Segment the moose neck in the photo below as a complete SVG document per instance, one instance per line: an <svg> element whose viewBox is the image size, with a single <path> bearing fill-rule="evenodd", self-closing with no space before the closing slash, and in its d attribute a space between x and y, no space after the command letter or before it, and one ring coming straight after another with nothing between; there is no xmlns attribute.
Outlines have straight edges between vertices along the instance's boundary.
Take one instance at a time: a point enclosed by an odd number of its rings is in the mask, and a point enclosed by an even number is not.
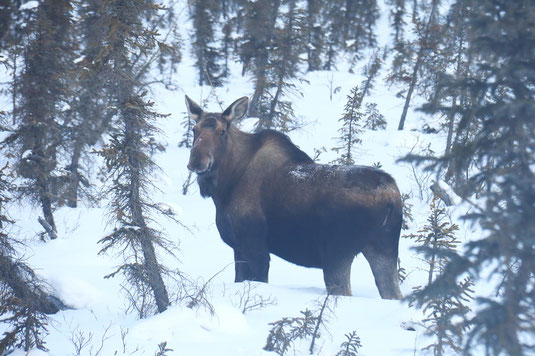
<svg viewBox="0 0 535 356"><path fill-rule="evenodd" d="M255 153L255 135L244 132L232 125L228 131L228 140L226 150L220 163L219 163L215 178L213 181L212 198L216 206L224 203L248 165Z"/></svg>

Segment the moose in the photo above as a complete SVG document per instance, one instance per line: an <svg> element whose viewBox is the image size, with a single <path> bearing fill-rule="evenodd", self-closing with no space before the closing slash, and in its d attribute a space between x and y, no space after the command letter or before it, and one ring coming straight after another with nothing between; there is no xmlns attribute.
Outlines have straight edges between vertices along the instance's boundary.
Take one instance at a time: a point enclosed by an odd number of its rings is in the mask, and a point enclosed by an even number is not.
<svg viewBox="0 0 535 356"><path fill-rule="evenodd" d="M211 197L216 207L216 225L222 240L234 250L235 282L250 281L267 282L271 253L297 265L322 269L327 292L334 295L351 295L350 274L352 262L361 251L370 265L380 296L384 299L401 299L397 269L398 247L402 218L402 204L399 191L393 178L382 170L366 166L344 166L317 164L285 135L272 129L254 133L245 133L232 123L244 116L248 108L248 98L244 97L237 100L221 113L206 112L186 95L186 102L190 117L196 122L193 129L194 139L187 168L196 174L201 197Z"/></svg>

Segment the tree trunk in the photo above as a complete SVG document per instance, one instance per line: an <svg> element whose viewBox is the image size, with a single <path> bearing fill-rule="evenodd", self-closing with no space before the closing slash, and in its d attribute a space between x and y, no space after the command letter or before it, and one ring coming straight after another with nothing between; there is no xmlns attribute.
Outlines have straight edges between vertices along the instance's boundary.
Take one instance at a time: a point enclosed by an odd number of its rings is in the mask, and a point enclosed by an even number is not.
<svg viewBox="0 0 535 356"><path fill-rule="evenodd" d="M80 181L80 177L78 171L79 166L79 162L81 155L83 143L78 140L75 143L73 154L71 158L71 163L68 170L69 172L69 180L66 195L66 203L68 207L75 208L77 207L79 185Z"/></svg>
<svg viewBox="0 0 535 356"><path fill-rule="evenodd" d="M424 38L420 41L420 45L411 78L410 86L408 91L403 110L398 127L398 130L403 130L406 118L414 89L417 83L418 77L418 73L423 62L424 58L424 47L429 37L429 33L431 25L434 21L435 15L438 5L438 0L433 0L432 6L428 20L425 27Z"/></svg>
<svg viewBox="0 0 535 356"><path fill-rule="evenodd" d="M49 225L53 232L57 232L57 231L53 215L52 206L50 195L50 190L46 180L42 178L38 178L39 193L39 197L44 217L45 221ZM48 233L51 239L55 239L55 234Z"/></svg>
<svg viewBox="0 0 535 356"><path fill-rule="evenodd" d="M24 268L24 265L13 261L10 257L0 254L0 281L6 284L12 290L14 295L25 303L31 308L39 312L47 314L54 314L59 311L67 308L60 300L43 291L39 286L35 280L28 280L23 277L33 273L33 270L28 274L28 267Z"/></svg>
<svg viewBox="0 0 535 356"><path fill-rule="evenodd" d="M159 312L161 313L167 309L170 303L168 294L161 274L160 267L157 261L155 252L148 229L143 234L141 243L144 260L144 266L148 276L148 282L154 294L155 301Z"/></svg>
<svg viewBox="0 0 535 356"><path fill-rule="evenodd" d="M129 185L129 208L132 214L132 223L142 229L138 236L142 251L143 257L143 265L147 278L147 283L150 287L153 293L158 310L160 313L166 310L169 305L169 297L163 280L153 244L153 234L147 225L143 213L143 205L141 199L140 189L143 184L142 177L140 176L142 169L142 164L137 157L140 157L138 145L140 145L138 132L142 131L137 124L138 118L132 117L138 113L134 112L127 112L122 115L125 122L125 140L130 147L128 150L128 160L131 171Z"/></svg>
<svg viewBox="0 0 535 356"><path fill-rule="evenodd" d="M254 69L255 79L255 91L249 105L249 116L259 116L259 102L266 88L267 84L266 72L269 59L269 53L266 47L258 50L258 54L254 58L255 67ZM269 13L264 16L269 16L265 32L265 36L262 42L264 42L264 46L268 46L272 40L273 32L278 15L281 0L275 0L273 2L270 15Z"/></svg>
<svg viewBox="0 0 535 356"><path fill-rule="evenodd" d="M416 85L418 73L422 60L422 55L421 50L418 54L418 57L414 67L409 88L405 102L400 120L398 127L398 130L403 130L410 103L414 89Z"/></svg>

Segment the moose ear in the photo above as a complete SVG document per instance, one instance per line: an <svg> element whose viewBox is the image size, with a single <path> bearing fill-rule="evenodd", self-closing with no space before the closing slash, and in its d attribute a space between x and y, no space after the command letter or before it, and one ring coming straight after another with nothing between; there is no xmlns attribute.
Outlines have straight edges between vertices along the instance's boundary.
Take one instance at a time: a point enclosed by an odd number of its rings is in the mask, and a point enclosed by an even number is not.
<svg viewBox="0 0 535 356"><path fill-rule="evenodd" d="M185 98L186 103L188 111L190 116L194 121L198 122L203 112L202 108L196 103L192 100L186 95Z"/></svg>
<svg viewBox="0 0 535 356"><path fill-rule="evenodd" d="M229 122L241 118L246 114L248 106L248 101L249 101L248 97L242 97L231 104L222 114L223 118Z"/></svg>

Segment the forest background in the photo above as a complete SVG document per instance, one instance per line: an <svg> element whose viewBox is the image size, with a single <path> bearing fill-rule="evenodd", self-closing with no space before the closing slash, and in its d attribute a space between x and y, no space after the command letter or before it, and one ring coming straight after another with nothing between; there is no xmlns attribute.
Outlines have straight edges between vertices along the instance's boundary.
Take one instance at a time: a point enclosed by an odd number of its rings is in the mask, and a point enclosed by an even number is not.
<svg viewBox="0 0 535 356"><path fill-rule="evenodd" d="M338 0L326 2L314 0L210 0L153 2L148 0L12 0L0 4L1 127L0 240L1 352L68 354L207 354L238 354L305 352L320 354L400 354L404 353L519 355L535 354L535 151L535 5L532 1L482 0ZM399 269L405 303L377 301L372 280L360 274L368 267L357 261L353 270L354 298L338 299L323 295L321 276L278 261L269 285L229 285L229 250L216 237L212 206L200 200L185 166L193 132L182 101L184 93L215 112L243 95L250 96L249 118L238 124L245 130L275 129L284 132L320 163L373 165L392 173L404 193L405 219ZM387 346L382 341L384 328L393 339Z"/></svg>

